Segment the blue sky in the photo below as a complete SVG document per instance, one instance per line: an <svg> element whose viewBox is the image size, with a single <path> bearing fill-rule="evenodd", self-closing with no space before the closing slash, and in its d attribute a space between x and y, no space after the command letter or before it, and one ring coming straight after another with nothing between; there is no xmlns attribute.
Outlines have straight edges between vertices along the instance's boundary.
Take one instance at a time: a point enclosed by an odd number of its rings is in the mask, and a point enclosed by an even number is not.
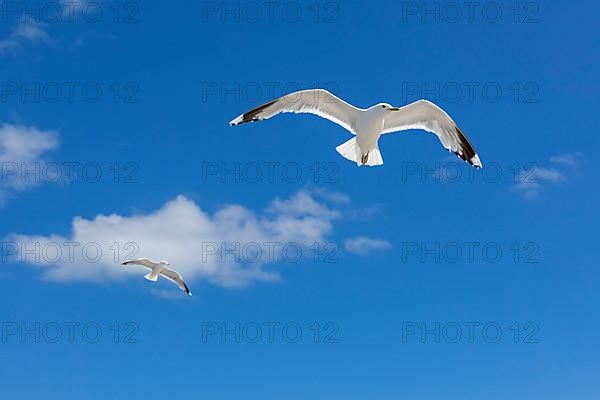
<svg viewBox="0 0 600 400"><path fill-rule="evenodd" d="M0 236L2 240L0 275L0 370L3 398L101 399L110 396L156 399L174 396L228 398L465 399L598 398L597 302L597 205L600 200L592 166L598 161L597 108L599 50L594 17L600 10L595 2L482 2L474 10L459 2L274 2L124 2L2 2L0 33ZM425 97L444 108L470 137L486 168L478 172L446 152L433 135L415 131L385 136L379 141L385 165L363 169L340 157L334 148L350 138L342 128L312 116L281 116L266 122L232 128L226 123L243 112L293 90L323 87L361 108L383 101L399 106ZM169 260L185 277L195 296L188 298L169 282L147 283L141 270L126 270L117 263L129 255ZM253 253L253 243L265 250L265 243L275 243L273 255Z"/></svg>

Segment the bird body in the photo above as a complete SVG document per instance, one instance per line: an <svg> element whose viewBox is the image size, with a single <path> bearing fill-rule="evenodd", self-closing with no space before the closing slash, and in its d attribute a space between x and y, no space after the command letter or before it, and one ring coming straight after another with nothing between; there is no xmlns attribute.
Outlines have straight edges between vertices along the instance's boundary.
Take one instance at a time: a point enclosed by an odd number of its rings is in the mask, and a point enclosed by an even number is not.
<svg viewBox="0 0 600 400"><path fill-rule="evenodd" d="M143 277L152 282L156 282L159 276L163 276L165 278L178 285L180 289L187 293L188 295L193 296L180 274L175 271L168 268L169 264L167 261L155 262L146 258L142 258L134 260L129 260L122 263L123 266L134 265L138 265L150 269L150 272Z"/></svg>
<svg viewBox="0 0 600 400"><path fill-rule="evenodd" d="M156 264L156 266L149 273L144 276L144 278L150 281L155 282L157 281L160 274L166 269L165 264L164 265L162 261L161 263Z"/></svg>
<svg viewBox="0 0 600 400"><path fill-rule="evenodd" d="M384 164L378 143L382 134L411 129L421 129L435 134L445 148L451 151L476 168L481 168L482 164L475 150L465 135L445 111L427 100L421 100L399 108L386 103L380 103L366 109L357 108L323 89L297 91L267 103L235 118L229 124L233 126L245 123L268 119L280 113L306 113L318 115L340 125L356 136L335 148L343 157L360 165L374 166Z"/></svg>
<svg viewBox="0 0 600 400"><path fill-rule="evenodd" d="M348 154L339 153L344 157L361 165L367 165L371 166L384 164L380 153L378 144L382 131L386 110L381 107L382 104L379 104L364 110L359 110L360 116L353 125L356 132L356 139L354 149Z"/></svg>

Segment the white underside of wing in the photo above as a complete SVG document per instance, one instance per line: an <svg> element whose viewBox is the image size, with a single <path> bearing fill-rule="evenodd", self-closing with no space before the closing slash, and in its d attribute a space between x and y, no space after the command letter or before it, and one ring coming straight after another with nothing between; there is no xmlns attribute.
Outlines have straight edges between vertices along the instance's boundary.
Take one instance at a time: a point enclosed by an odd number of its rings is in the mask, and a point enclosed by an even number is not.
<svg viewBox="0 0 600 400"><path fill-rule="evenodd" d="M324 118L341 126L356 136L355 121L359 118L360 110L330 93L321 89L315 90L308 90L292 93L257 108L239 116L230 122L230 125L238 125L243 123L269 119L281 113L312 114Z"/></svg>
<svg viewBox="0 0 600 400"><path fill-rule="evenodd" d="M186 291L190 296L191 294L188 289L187 285L181 276L175 271L167 269L164 270L159 274L164 277L166 279L176 284L181 290Z"/></svg>
<svg viewBox="0 0 600 400"><path fill-rule="evenodd" d="M344 115L343 119L338 118L328 113L324 110L310 105L308 105L298 110L294 109L283 109L280 113L286 113L303 114L307 113L319 116L341 126L348 131L354 135L358 135L355 129L348 121L352 119L352 116L348 115Z"/></svg>
<svg viewBox="0 0 600 400"><path fill-rule="evenodd" d="M122 265L131 265L142 266L151 270L153 270L158 264L146 258L139 258L141 259L129 260L128 260L122 263Z"/></svg>
<svg viewBox="0 0 600 400"><path fill-rule="evenodd" d="M403 107L396 111L392 111L385 120L383 134L414 129L423 130L435 134L446 149L453 152L476 167L481 168L482 164L480 159L472 145L456 124L446 112L434 104L428 101L422 100Z"/></svg>

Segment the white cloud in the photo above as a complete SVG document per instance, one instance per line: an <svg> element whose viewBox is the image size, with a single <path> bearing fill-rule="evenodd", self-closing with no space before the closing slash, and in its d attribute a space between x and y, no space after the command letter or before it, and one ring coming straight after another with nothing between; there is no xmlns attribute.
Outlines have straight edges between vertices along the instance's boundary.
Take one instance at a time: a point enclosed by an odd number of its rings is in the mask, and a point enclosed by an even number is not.
<svg viewBox="0 0 600 400"><path fill-rule="evenodd" d="M14 28L9 37L0 41L0 55L1 55L10 50L15 50L21 47L27 42L37 43L49 41L49 37L44 24L33 22L27 20L21 22Z"/></svg>
<svg viewBox="0 0 600 400"><path fill-rule="evenodd" d="M23 262L43 268L47 279L63 281L96 281L122 279L126 275L144 273L136 268L126 268L118 264L125 258L144 257L159 260L168 260L187 280L202 279L226 287L236 287L259 281L271 281L279 279L279 274L271 267L298 261L296 249L302 249L305 260L312 260L312 253L307 249L317 243L323 243L333 230L332 222L340 215L326 204L316 201L309 192L303 190L287 199L274 199L264 211L257 213L240 205L226 205L210 215L191 199L180 196L151 213L127 216L115 215L100 215L92 219L78 217L73 220L71 233L65 236L59 235L38 236L13 234L6 238L4 252L12 262ZM124 249L128 243L136 243L131 249L138 249L137 254L128 254ZM88 245L88 256L83 250L84 245ZM117 255L115 248L121 249ZM226 249L234 254L227 254Z"/></svg>
<svg viewBox="0 0 600 400"><path fill-rule="evenodd" d="M579 165L583 156L581 153L570 153L568 154L557 155L550 158L550 163L555 164L555 167L541 166L536 165L527 168L520 171L516 179L516 184L512 188L522 194L525 199L530 200L538 198L543 190L547 189L550 185L554 185L566 182L570 173ZM568 166L569 170L564 169Z"/></svg>
<svg viewBox="0 0 600 400"><path fill-rule="evenodd" d="M364 256L368 255L376 251L383 251L391 249L391 245L387 240L374 239L363 236L345 240L345 246L346 250L359 255Z"/></svg>
<svg viewBox="0 0 600 400"><path fill-rule="evenodd" d="M33 127L17 126L8 124L0 125L0 205L5 197L15 192L24 190L39 183L41 178L39 174L33 174L25 173L25 171L43 167L46 162L43 158L46 152L50 151L58 147L58 139L56 133L49 131L43 131Z"/></svg>

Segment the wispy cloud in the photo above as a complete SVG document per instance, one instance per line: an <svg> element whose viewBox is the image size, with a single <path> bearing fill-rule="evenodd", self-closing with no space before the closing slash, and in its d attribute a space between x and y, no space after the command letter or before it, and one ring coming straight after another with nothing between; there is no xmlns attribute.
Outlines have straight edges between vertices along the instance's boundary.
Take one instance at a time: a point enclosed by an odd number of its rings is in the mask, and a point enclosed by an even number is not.
<svg viewBox="0 0 600 400"><path fill-rule="evenodd" d="M577 153L572 153L554 156L550 158L550 162L561 165L567 166L573 168L577 167L581 162L583 158L583 154L579 152L575 152Z"/></svg>
<svg viewBox="0 0 600 400"><path fill-rule="evenodd" d="M550 186L566 182L569 176L575 168L579 166L583 158L582 153L569 153L567 154L557 155L550 158L548 165L545 166L533 165L520 171L517 177L513 189L522 194L525 199L530 200L538 198L543 190L547 189Z"/></svg>
<svg viewBox="0 0 600 400"><path fill-rule="evenodd" d="M373 239L368 237L362 236L345 240L345 246L346 250L359 255L364 256L368 255L374 252L388 250L392 248L391 243L385 240L377 239Z"/></svg>
<svg viewBox="0 0 600 400"><path fill-rule="evenodd" d="M17 126L9 124L4 124L0 126L0 206L6 197L16 192L24 190L40 183L39 176L32 177L30 174L23 174L23 171L36 167L42 167L46 162L44 158L46 153L58 147L58 138L56 132L44 131L34 127Z"/></svg>
<svg viewBox="0 0 600 400"><path fill-rule="evenodd" d="M45 277L51 280L68 281L98 281L124 278L125 274L143 272L125 268L118 264L123 258L140 257L170 261L187 280L202 279L224 287L237 287L260 281L273 281L279 279L279 274L271 267L285 262L285 246L294 243L294 250L303 248L306 260L312 260L312 253L309 249L317 243L324 243L333 230L333 221L340 215L328 204L317 200L308 192L303 190L286 199L275 199L261 212L255 212L239 204L227 205L210 214L189 198L180 196L155 211L145 214L125 216L119 215L100 215L92 219L78 217L73 220L71 233L67 235L52 235L44 236L13 234L6 238L4 243L14 244L9 259L14 262L25 262L45 269ZM92 262L82 247L92 244ZM38 249L40 253L26 255L22 249ZM49 257L43 251L51 248L53 256ZM69 244L77 243L78 247L68 248ZM127 254L132 248L136 250L135 254ZM134 244L125 251L126 244ZM61 256L56 258L57 248ZM102 250L97 258L97 249Z"/></svg>
<svg viewBox="0 0 600 400"><path fill-rule="evenodd" d="M0 40L0 55L2 55L9 51L13 51L21 47L27 43L40 43L49 42L49 36L46 30L46 26L43 24L34 22L27 20L17 24L7 38Z"/></svg>
<svg viewBox="0 0 600 400"><path fill-rule="evenodd" d="M107 39L115 39L111 33L99 33L94 30L86 30L77 34L74 39L56 37L53 33L57 25L66 25L78 23L93 27L104 17L107 21L113 18L109 15L117 6L105 0L97 0L93 1L87 0L58 0L52 9L51 15L39 10L27 13L24 8L21 12L8 14L18 16L18 20L6 38L0 40L0 57L10 52L15 52L27 44L50 44L67 49L79 48L86 45L86 41L93 37L99 37Z"/></svg>
<svg viewBox="0 0 600 400"><path fill-rule="evenodd" d="M333 203L341 205L347 205L351 203L350 197L346 194L320 187L309 186L308 190L312 193Z"/></svg>

